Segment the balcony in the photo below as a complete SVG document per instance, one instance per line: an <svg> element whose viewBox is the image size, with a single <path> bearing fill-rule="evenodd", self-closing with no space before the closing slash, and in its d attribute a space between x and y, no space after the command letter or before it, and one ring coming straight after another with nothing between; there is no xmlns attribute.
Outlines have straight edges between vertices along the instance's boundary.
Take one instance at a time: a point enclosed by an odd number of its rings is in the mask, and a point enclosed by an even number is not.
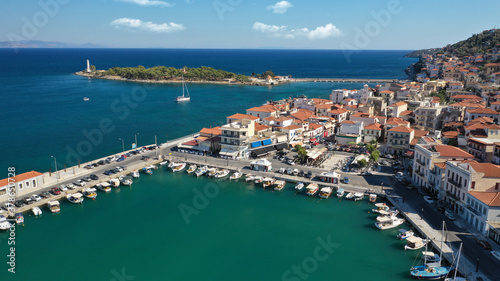
<svg viewBox="0 0 500 281"><path fill-rule="evenodd" d="M424 173L418 170L414 171L417 173L415 174L421 175L419 176L424 177Z"/></svg>
<svg viewBox="0 0 500 281"><path fill-rule="evenodd" d="M482 215L478 210L474 209L471 205L467 204L467 209L474 213L476 216L482 216Z"/></svg>
<svg viewBox="0 0 500 281"><path fill-rule="evenodd" d="M459 197L455 194L448 190L446 190L446 193L447 197L448 197L456 201L461 201L460 197Z"/></svg>
<svg viewBox="0 0 500 281"><path fill-rule="evenodd" d="M456 181L451 178L448 178L447 181L458 188L461 188L461 185Z"/></svg>
<svg viewBox="0 0 500 281"><path fill-rule="evenodd" d="M425 161L423 161L417 158L416 161L418 163L423 166L425 166Z"/></svg>

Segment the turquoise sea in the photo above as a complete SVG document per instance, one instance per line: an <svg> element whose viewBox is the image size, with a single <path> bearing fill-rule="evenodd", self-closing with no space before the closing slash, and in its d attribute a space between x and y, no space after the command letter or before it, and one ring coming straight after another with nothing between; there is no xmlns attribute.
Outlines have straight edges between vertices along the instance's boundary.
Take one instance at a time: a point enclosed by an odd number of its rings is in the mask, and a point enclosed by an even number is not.
<svg viewBox="0 0 500 281"><path fill-rule="evenodd" d="M318 199L295 194L291 185L281 192L263 190L242 182L216 181L158 170L153 176L138 179L131 188L123 187L108 194L99 193L97 200L85 200L83 205L72 205L62 201L61 214L52 214L43 208L44 214L38 218L27 215L26 226L16 228L16 274L7 273L8 233L0 233L0 280L311 280L406 280L417 253L402 250L404 243L395 239L397 230L380 231L373 226L374 218L369 203ZM333 88L362 88L357 84L306 83L271 87L204 85L188 84L192 100L187 104L175 104L174 99L181 91L180 85L150 85L82 78L71 74L84 68L87 58L100 69L114 66L165 65L195 67L205 65L241 73L262 72L271 68L276 74L291 74L295 77L335 77L406 78L402 69L416 60L402 57L407 51L365 51L354 55L348 64L341 51L225 50L103 50L79 49L47 50L0 50L0 82L2 133L0 167L7 175L7 167L15 167L18 172L37 170L42 172L54 169L52 155L57 159L59 169L76 161L86 161L122 151L120 138L125 139L125 146L129 148L137 132L139 146L154 143L154 135L163 142L209 127L223 124L225 117L270 100L302 95L327 98ZM89 97L90 101L84 102L82 97Z"/></svg>

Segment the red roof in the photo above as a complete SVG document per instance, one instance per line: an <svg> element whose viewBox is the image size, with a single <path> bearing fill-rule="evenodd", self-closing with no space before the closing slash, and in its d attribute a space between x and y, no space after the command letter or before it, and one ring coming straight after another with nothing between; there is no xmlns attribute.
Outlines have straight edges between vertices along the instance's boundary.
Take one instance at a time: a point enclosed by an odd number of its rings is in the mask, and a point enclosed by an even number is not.
<svg viewBox="0 0 500 281"><path fill-rule="evenodd" d="M403 126L399 126L395 127L389 130L389 132L396 132L409 133L414 132L414 130L410 128Z"/></svg>
<svg viewBox="0 0 500 281"><path fill-rule="evenodd" d="M437 145L433 148L435 148L437 152L439 152L441 157L452 158L457 158L472 159L475 157L474 156L457 147L452 146L448 145Z"/></svg>
<svg viewBox="0 0 500 281"><path fill-rule="evenodd" d="M35 171L29 171L31 172L27 172L20 174L19 174L11 178L10 177L10 182L19 182L32 178L42 175L42 173ZM0 180L0 187L6 186L9 185L9 179L8 178Z"/></svg>
<svg viewBox="0 0 500 281"><path fill-rule="evenodd" d="M500 207L500 192L485 192L473 191L469 191L468 193L479 200L485 204L489 206L496 207Z"/></svg>
<svg viewBox="0 0 500 281"><path fill-rule="evenodd" d="M370 124L364 127L364 129L371 130L376 130L380 131L381 129L381 125L377 123L374 123Z"/></svg>
<svg viewBox="0 0 500 281"><path fill-rule="evenodd" d="M236 114L226 117L230 119L235 119L239 120L244 119L256 120L260 118L251 115L236 113Z"/></svg>

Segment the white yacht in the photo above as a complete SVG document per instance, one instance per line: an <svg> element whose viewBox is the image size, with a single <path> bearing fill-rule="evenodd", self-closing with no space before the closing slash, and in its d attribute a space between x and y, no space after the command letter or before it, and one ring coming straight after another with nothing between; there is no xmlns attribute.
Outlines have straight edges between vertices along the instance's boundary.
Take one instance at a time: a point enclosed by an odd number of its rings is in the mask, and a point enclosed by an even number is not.
<svg viewBox="0 0 500 281"><path fill-rule="evenodd" d="M197 166L193 164L192 166L191 164L187 170L187 173L190 174L196 171L197 167Z"/></svg>
<svg viewBox="0 0 500 281"><path fill-rule="evenodd" d="M4 216L0 216L0 230L5 231L11 227L12 225Z"/></svg>
<svg viewBox="0 0 500 281"><path fill-rule="evenodd" d="M139 178L140 177L140 173L136 170L135 170L131 172L131 176L134 178Z"/></svg>
<svg viewBox="0 0 500 281"><path fill-rule="evenodd" d="M119 178L121 185L127 186L131 186L133 183L133 182L132 178L123 176L122 176Z"/></svg>
<svg viewBox="0 0 500 281"><path fill-rule="evenodd" d="M47 205L48 207L52 213L56 213L60 212L60 205L59 201L55 200L54 200L47 202Z"/></svg>
<svg viewBox="0 0 500 281"><path fill-rule="evenodd" d="M252 182L255 178L255 176L251 174L247 174L245 180L247 182Z"/></svg>
<svg viewBox="0 0 500 281"><path fill-rule="evenodd" d="M372 212L379 213L381 212L379 211L387 211L391 208L384 203L376 203L375 206L378 209L372 209Z"/></svg>
<svg viewBox="0 0 500 281"><path fill-rule="evenodd" d="M109 183L107 182L103 182L99 184L98 183L97 188L100 190L106 192L106 193L111 191L111 188Z"/></svg>
<svg viewBox="0 0 500 281"><path fill-rule="evenodd" d="M422 248L430 241L427 239L423 239L419 237L415 236L411 236L406 239L407 241L407 245L404 246L404 249L407 250L417 250Z"/></svg>
<svg viewBox="0 0 500 281"><path fill-rule="evenodd" d="M359 201L363 199L364 197L364 193L360 192L356 192L355 194L354 192L354 201Z"/></svg>
<svg viewBox="0 0 500 281"><path fill-rule="evenodd" d="M76 193L68 195L67 196L68 201L72 203L79 204L81 204L83 202L84 198L82 193L76 192Z"/></svg>
<svg viewBox="0 0 500 281"><path fill-rule="evenodd" d="M178 96L176 99L176 102L186 102L190 101L190 98L188 89L183 77L182 75L182 89L183 93L182 96Z"/></svg>
<svg viewBox="0 0 500 281"><path fill-rule="evenodd" d="M400 229L399 228L399 233L397 235L397 239L404 240L402 239L406 239L410 237L414 236L414 232L412 230Z"/></svg>
<svg viewBox="0 0 500 281"><path fill-rule="evenodd" d="M186 166L186 163L182 162L180 163L175 163L172 168L172 171L175 172L179 172L183 170Z"/></svg>
<svg viewBox="0 0 500 281"><path fill-rule="evenodd" d="M195 172L195 174L197 177L201 176L206 173L208 168L206 167L208 166L201 166L203 167L199 167Z"/></svg>
<svg viewBox="0 0 500 281"><path fill-rule="evenodd" d="M85 188L83 191L83 195L86 197L94 200L97 196L97 191L96 193L97 189L95 188Z"/></svg>
<svg viewBox="0 0 500 281"><path fill-rule="evenodd" d="M228 176L230 171L227 169L223 169L219 171L214 175L214 178L224 178Z"/></svg>
<svg viewBox="0 0 500 281"><path fill-rule="evenodd" d="M344 197L349 200L350 200L354 199L354 192L350 192Z"/></svg>
<svg viewBox="0 0 500 281"><path fill-rule="evenodd" d="M379 229L383 230L393 228L398 226L404 223L404 219L396 217L393 218L385 221L377 222L376 221L375 226Z"/></svg>
<svg viewBox="0 0 500 281"><path fill-rule="evenodd" d="M35 216L38 216L42 214L42 212L40 208L38 207L34 207L33 206L32 211Z"/></svg>
<svg viewBox="0 0 500 281"><path fill-rule="evenodd" d="M345 191L344 189L339 187L337 190L337 196L338 198L342 198L344 196L345 192Z"/></svg>
<svg viewBox="0 0 500 281"><path fill-rule="evenodd" d="M296 191L300 191L304 188L305 184L301 182L297 182L297 183L294 188L295 188Z"/></svg>
<svg viewBox="0 0 500 281"><path fill-rule="evenodd" d="M237 171L235 172L230 176L230 180L236 180L242 177L242 173Z"/></svg>
<svg viewBox="0 0 500 281"><path fill-rule="evenodd" d="M116 178L112 178L114 179L109 180L109 184L113 187L116 188L120 186L120 180Z"/></svg>

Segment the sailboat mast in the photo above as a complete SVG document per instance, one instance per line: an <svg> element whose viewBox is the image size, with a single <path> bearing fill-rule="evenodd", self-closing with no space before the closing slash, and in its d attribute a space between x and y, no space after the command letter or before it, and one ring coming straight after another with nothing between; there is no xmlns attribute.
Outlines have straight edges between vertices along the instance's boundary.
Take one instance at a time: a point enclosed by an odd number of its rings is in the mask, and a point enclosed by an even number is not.
<svg viewBox="0 0 500 281"><path fill-rule="evenodd" d="M461 252L462 246L463 243L460 244L458 259L457 257L457 261L455 269L454 278L453 280L455 281L456 280L457 270L458 272L458 267L460 259Z"/></svg>
<svg viewBox="0 0 500 281"><path fill-rule="evenodd" d="M440 248L441 248L440 251L440 263L442 259L443 246L444 234L445 223L443 220L442 231L441 245Z"/></svg>

